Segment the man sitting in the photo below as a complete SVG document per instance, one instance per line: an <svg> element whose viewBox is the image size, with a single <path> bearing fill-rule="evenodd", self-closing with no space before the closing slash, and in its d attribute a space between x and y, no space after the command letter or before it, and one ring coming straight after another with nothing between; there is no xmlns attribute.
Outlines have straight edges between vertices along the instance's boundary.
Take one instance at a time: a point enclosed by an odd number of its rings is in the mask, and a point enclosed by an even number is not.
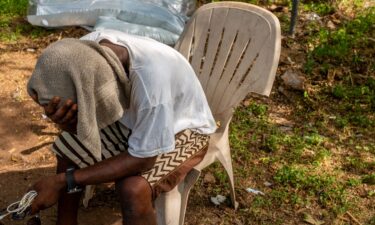
<svg viewBox="0 0 375 225"><path fill-rule="evenodd" d="M216 126L202 88L193 70L186 59L172 48L150 39L126 34L111 29L88 34L80 39L63 39L47 47L39 58L28 84L28 92L37 103L44 107L46 115L61 127L63 131L52 146L57 158L57 175L43 178L32 186L39 193L32 205L32 214L52 206L58 202L58 225L77 225L77 214L82 188L87 185L93 185L108 182L116 182L116 191L120 198L124 224L156 224L156 218L152 202L161 193L173 189L186 175L190 170L202 160L208 148L209 134L215 132Z"/></svg>

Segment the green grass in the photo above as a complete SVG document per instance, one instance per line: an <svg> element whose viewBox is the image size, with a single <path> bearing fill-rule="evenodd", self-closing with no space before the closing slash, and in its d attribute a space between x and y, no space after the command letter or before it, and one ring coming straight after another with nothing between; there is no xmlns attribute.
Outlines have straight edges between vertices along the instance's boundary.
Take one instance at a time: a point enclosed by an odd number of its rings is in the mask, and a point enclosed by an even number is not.
<svg viewBox="0 0 375 225"><path fill-rule="evenodd" d="M373 27L375 20L375 7L368 8L359 10L356 15L352 20L342 20L336 29L324 28L319 22L313 21L306 26L308 35L305 44L307 51L306 61L304 65L304 71L309 78L324 85L315 86L315 92L310 92L308 98L302 103L303 107L307 107L309 109L303 109L301 114L308 119L322 120L320 129L332 125L344 132L351 132L367 134L373 134L372 127L375 126L375 117L374 113L375 105L375 63L373 59L375 52L373 45L373 38L375 34ZM321 108L323 101L333 103ZM320 119L312 113L319 111ZM323 119L331 116L332 120ZM359 5L359 2L354 3Z"/></svg>
<svg viewBox="0 0 375 225"><path fill-rule="evenodd" d="M257 156L261 167L250 172L245 172L243 166L235 169L236 177L251 177L254 179L262 179L264 173L261 168L279 164L284 164L281 168L275 172L272 178L276 184L275 188L266 196L258 196L253 200L252 207L265 208L273 207L279 205L289 204L300 207L305 206L312 201L317 201L323 207L331 209L335 213L344 212L348 207L346 198L344 182L336 180L334 175L315 174L315 172L323 162L331 157L332 153L327 149L323 147L323 143L329 140L327 138L317 133L317 129L311 129L311 131L302 135L300 135L306 131L297 129L288 134L280 131L279 128L270 122L268 116L268 107L262 104L252 103L247 106L242 106L236 110L231 127L230 138L234 161L246 167L252 167L247 162L257 160L251 156L254 152ZM307 152L311 153L306 155Z"/></svg>
<svg viewBox="0 0 375 225"><path fill-rule="evenodd" d="M15 42L23 37L30 38L34 39L42 37L49 33L49 32L42 28L38 27L32 26L24 19L27 14L28 0L0 0L0 41L7 42Z"/></svg>
<svg viewBox="0 0 375 225"><path fill-rule="evenodd" d="M306 67L306 72L310 73L312 65L316 64L320 64L320 67L325 66L326 68L330 64L337 65L348 62L348 61L356 67L366 66L365 68L373 68L374 61L366 61L365 55L359 54L363 51L368 54L365 50L371 47L373 43L367 38L373 37L374 33L373 25L375 22L375 8L371 7L358 14L354 20L344 21L342 26L335 30L330 30L327 28L322 28L313 32L308 44L313 46L313 50L308 53L308 61ZM318 27L311 27L310 29L314 30ZM328 62L329 64L323 64L324 62ZM370 64L366 67L367 62ZM324 72L324 68L321 68Z"/></svg>
<svg viewBox="0 0 375 225"><path fill-rule="evenodd" d="M365 175L370 171L375 170L375 161L362 159L362 152L373 153L373 146L369 144L363 145L361 141L354 138L341 141L337 140L328 133L327 127L331 126L330 120L323 119L327 116L321 108L325 101L343 101L339 105L329 104L336 108L344 107L346 111L336 111L337 118L332 121L337 121L341 112L341 118L346 121L343 126L349 126L360 129L370 129L371 122L367 120L363 122L359 122L361 116L366 118L372 116L373 81L369 79L362 85L352 87L338 83L332 87L329 92L318 92L319 97L312 95L301 96L300 101L295 103L296 107L295 115L305 121L289 132L284 132L269 119L269 107L265 104L254 102L236 109L230 131L230 138L234 164L241 165L234 168L236 179L245 180L249 179L260 182L266 179L274 183L271 190L264 196L255 196L251 202L250 213L255 216L264 210L268 211L278 208L285 208L291 210L296 210L313 205L317 205L322 209L327 210L327 218L333 218L346 212L354 207L354 199L358 197L349 195L351 189L356 188L360 185L373 182L373 174ZM331 151L333 147L345 148L349 145L353 150L353 155L345 158ZM215 174L220 183L225 182L226 176L221 169L220 175ZM306 110L304 104L310 104L313 100L319 106L319 110L313 107ZM335 163L329 170L325 171L324 167L328 162ZM244 189L246 184L237 184L238 188ZM345 178L344 174L352 174L350 178ZM278 169L269 172L269 167ZM344 163L335 162L342 158ZM356 105L361 105L361 109L356 109ZM341 135L340 127L339 129L337 135ZM221 192L227 189L215 190Z"/></svg>
<svg viewBox="0 0 375 225"><path fill-rule="evenodd" d="M312 1L304 1L302 4L304 10L317 13L320 16L325 16L331 14L335 12L335 8L330 4L326 2Z"/></svg>
<svg viewBox="0 0 375 225"><path fill-rule="evenodd" d="M370 174L363 176L361 182L373 185L375 185L375 173L371 173L373 174Z"/></svg>
<svg viewBox="0 0 375 225"><path fill-rule="evenodd" d="M362 84L354 85L339 83L333 86L331 93L333 97L337 99L340 105L336 108L338 113L335 121L337 128L342 128L346 127L350 125L367 128L371 128L375 125L375 121L373 117L373 113L375 109L375 78L370 77Z"/></svg>
<svg viewBox="0 0 375 225"><path fill-rule="evenodd" d="M275 173L274 180L279 184L278 188L288 190L291 188L295 190L296 194L291 200L291 204L301 204L304 202L303 199L314 199L323 207L332 209L336 213L342 213L348 208L348 204L346 196L345 189L344 185L339 181L338 181L334 175L319 174L315 174L307 169L294 166L284 166Z"/></svg>
<svg viewBox="0 0 375 225"><path fill-rule="evenodd" d="M25 16L26 14L27 9L28 5L28 0L1 0L0 3L0 15L5 16L3 15L10 16Z"/></svg>
<svg viewBox="0 0 375 225"><path fill-rule="evenodd" d="M296 124L287 132L269 118L270 106L261 101L246 102L235 111L230 128L230 142L236 180L237 193L240 204L238 214L248 219L249 224L270 224L290 222L289 218L304 217L297 212L307 210L318 215L328 224L333 224L337 216L343 216L348 209L354 215L366 199L374 198L375 193L370 187L365 198L358 195L358 191L367 185L373 185L375 166L374 126L375 110L374 49L372 39L375 35L373 27L375 23L374 8L363 9L364 1L354 0L355 18L347 20L342 19L335 29L328 28L324 25L338 9L339 4L346 4L350 0L337 1L333 4L329 4L325 1L306 1L301 2L301 12L306 13L315 12L321 17L322 21L310 21L303 24L304 34L295 39L284 39L290 45L297 41L303 46L306 54L306 61L302 66L307 78L311 84L311 89L294 94L287 105L292 109L291 117ZM227 177L221 166L215 165L210 170L221 185L214 193L229 193L225 181ZM265 195L250 196L244 191L248 186L263 191ZM287 28L290 16L282 12L279 16L282 27ZM375 217L360 221L364 224L375 224ZM262 184L266 181L271 182L272 186L268 188ZM284 211L291 213L285 216ZM333 72L335 76L330 78Z"/></svg>

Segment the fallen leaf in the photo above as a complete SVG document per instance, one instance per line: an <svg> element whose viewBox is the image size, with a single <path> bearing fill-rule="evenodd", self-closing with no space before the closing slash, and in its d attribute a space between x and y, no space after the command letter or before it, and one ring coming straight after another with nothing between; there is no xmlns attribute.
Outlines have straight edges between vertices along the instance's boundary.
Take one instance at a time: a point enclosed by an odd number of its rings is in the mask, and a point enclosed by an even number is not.
<svg viewBox="0 0 375 225"><path fill-rule="evenodd" d="M22 161L22 157L18 154L11 154L11 161L15 162L19 162Z"/></svg>
<svg viewBox="0 0 375 225"><path fill-rule="evenodd" d="M206 173L203 179L204 183L212 183L212 184L216 182L216 180L214 176L210 173Z"/></svg>
<svg viewBox="0 0 375 225"><path fill-rule="evenodd" d="M328 28L333 30L337 28L336 27L335 25L332 21L328 21L327 24L327 26Z"/></svg>
<svg viewBox="0 0 375 225"><path fill-rule="evenodd" d="M243 104L245 107L249 106L251 102L249 101L251 100L245 100L243 103Z"/></svg>
<svg viewBox="0 0 375 225"><path fill-rule="evenodd" d="M273 184L267 181L263 183L265 184L264 185L267 187L273 186L271 185Z"/></svg>
<svg viewBox="0 0 375 225"><path fill-rule="evenodd" d="M305 213L304 216L304 222L306 222L313 225L321 225L325 223L326 222L313 218L313 216L307 213Z"/></svg>

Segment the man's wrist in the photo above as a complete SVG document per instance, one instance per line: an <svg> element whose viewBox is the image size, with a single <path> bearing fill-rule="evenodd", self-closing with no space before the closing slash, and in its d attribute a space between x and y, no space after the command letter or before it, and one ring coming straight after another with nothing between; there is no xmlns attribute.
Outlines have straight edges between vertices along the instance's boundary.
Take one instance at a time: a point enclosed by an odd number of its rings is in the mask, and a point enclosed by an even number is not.
<svg viewBox="0 0 375 225"><path fill-rule="evenodd" d="M57 184L59 188L59 190L63 190L66 189L66 174L64 173L60 173L58 174L57 175Z"/></svg>
<svg viewBox="0 0 375 225"><path fill-rule="evenodd" d="M74 176L75 170L74 168L68 168L65 173L65 176L67 193L72 194L72 193L81 192L82 190L82 189L77 183Z"/></svg>

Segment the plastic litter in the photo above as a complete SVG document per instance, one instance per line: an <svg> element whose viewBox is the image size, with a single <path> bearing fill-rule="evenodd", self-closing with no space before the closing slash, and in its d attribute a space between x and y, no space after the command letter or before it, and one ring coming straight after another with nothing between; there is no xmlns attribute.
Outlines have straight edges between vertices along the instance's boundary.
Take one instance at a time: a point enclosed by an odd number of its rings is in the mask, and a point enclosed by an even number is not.
<svg viewBox="0 0 375 225"><path fill-rule="evenodd" d="M314 21L320 20L321 18L318 14L314 13L311 13L306 15L307 20Z"/></svg>
<svg viewBox="0 0 375 225"><path fill-rule="evenodd" d="M78 26L82 26L91 30L91 28L98 29L110 28L133 34L150 37L167 44L176 41L183 30L185 24L189 17L194 11L196 7L196 0L30 0L27 19L33 25L47 27ZM102 17L109 18L104 20L97 20Z"/></svg>
<svg viewBox="0 0 375 225"><path fill-rule="evenodd" d="M256 195L265 195L262 191L250 188L247 188L246 191L250 193L252 193Z"/></svg>
<svg viewBox="0 0 375 225"><path fill-rule="evenodd" d="M175 33L181 33L183 29L184 25L184 20L185 20L184 16L177 14L171 13L173 12L167 9L168 8L161 7L155 4L143 3L140 1L124 1L123 3L124 7L121 11L117 16L118 19L126 22L143 25L154 27L158 27Z"/></svg>
<svg viewBox="0 0 375 225"><path fill-rule="evenodd" d="M157 27L145 26L147 25L134 24L119 20L115 18L111 17L99 17L95 26L94 25L94 30L97 31L109 29L118 30L127 33L135 35L143 36L148 37L168 45L174 45L178 39L179 35L164 29Z"/></svg>
<svg viewBox="0 0 375 225"><path fill-rule="evenodd" d="M226 198L227 197L220 195L215 196L217 197L211 197L211 202L217 206L224 202L225 202Z"/></svg>

